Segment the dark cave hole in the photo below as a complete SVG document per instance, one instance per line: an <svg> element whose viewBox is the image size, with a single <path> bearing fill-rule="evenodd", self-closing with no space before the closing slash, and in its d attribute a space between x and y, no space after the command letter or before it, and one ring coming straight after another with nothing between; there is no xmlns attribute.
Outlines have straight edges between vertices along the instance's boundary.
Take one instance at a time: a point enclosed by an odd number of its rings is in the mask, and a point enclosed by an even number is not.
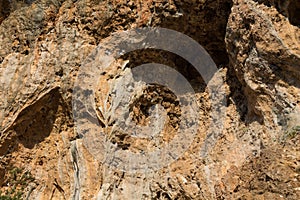
<svg viewBox="0 0 300 200"><path fill-rule="evenodd" d="M180 103L176 95L166 87L161 85L155 84L151 84L144 90L142 96L135 100L130 107L130 111L132 119L138 124L145 126L149 119L150 115L150 110L153 106L157 105L161 105L167 113L168 117L168 122L171 126L177 130L180 125L180 120L181 112Z"/></svg>
<svg viewBox="0 0 300 200"><path fill-rule="evenodd" d="M11 13L16 10L22 7L28 6L34 2L36 0L0 0L0 23L1 25L2 21L6 19L10 14Z"/></svg>
<svg viewBox="0 0 300 200"><path fill-rule="evenodd" d="M139 50L136 50L126 54L121 57L121 58L125 60L130 60L126 67L133 68L143 64L150 63L157 63L165 65L170 67L176 70L177 71L186 78L191 85L193 89L196 93L199 92L204 92L206 85L200 73L187 61L181 57L171 52L166 51L162 50L152 49L143 49Z"/></svg>
<svg viewBox="0 0 300 200"><path fill-rule="evenodd" d="M290 21L290 23L296 26L300 26L300 1L298 0L291 0L288 7L288 17Z"/></svg>
<svg viewBox="0 0 300 200"><path fill-rule="evenodd" d="M300 1L298 0L292 0L288 1L284 0L273 1L269 0L254 0L254 1L265 5L269 7L273 7L272 6L277 9L277 11L283 15L288 18L291 24L296 26L300 26Z"/></svg>
<svg viewBox="0 0 300 200"><path fill-rule="evenodd" d="M55 88L32 105L28 107L20 113L16 121L16 125L14 128L17 134L17 138L18 142L22 143L25 147L31 149L37 144L43 141L47 137L49 136L53 128L59 104L60 104L61 96L59 92L59 88Z"/></svg>
<svg viewBox="0 0 300 200"><path fill-rule="evenodd" d="M162 23L159 25L162 27L172 29L187 35L202 45L212 58L216 64L218 68L223 65L227 65L229 61L228 55L226 50L225 37L227 24L229 16L231 12L231 8L233 4L232 0L224 0L220 1L208 0L200 7L198 1L189 1L175 0L175 4L180 8L183 14L182 17L166 17L162 18Z"/></svg>

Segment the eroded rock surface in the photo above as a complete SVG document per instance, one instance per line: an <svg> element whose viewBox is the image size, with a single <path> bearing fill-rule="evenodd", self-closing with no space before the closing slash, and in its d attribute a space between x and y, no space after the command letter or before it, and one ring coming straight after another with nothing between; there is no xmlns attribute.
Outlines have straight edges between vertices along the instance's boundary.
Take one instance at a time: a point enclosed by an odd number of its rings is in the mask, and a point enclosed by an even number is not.
<svg viewBox="0 0 300 200"><path fill-rule="evenodd" d="M298 0L217 0L148 0L144 1L122 0L118 1L84 0L37 0L33 1L3 0L0 4L0 173L1 195L29 199L272 199L299 199L300 195L300 46L300 5ZM112 89L117 83L130 89L122 78L135 67L144 63L155 62L167 65L180 72L190 83L194 90L199 109L199 125L190 147L176 160L158 170L148 170L132 173L113 168L97 158L108 156L97 147L98 133L93 131L89 136L95 152L87 148L84 133L77 130L73 112L72 97L77 76L81 69L94 55L98 46L115 32L150 26L169 28L188 35L205 48L218 67L217 76L223 81L222 88L227 100L220 108L220 115L224 115L223 126L219 134L212 138L214 143L206 146L214 119L211 113L213 104L210 100L210 90L203 78L186 60L169 52L157 50L138 50L122 56L99 75L99 88L96 92L94 108L97 112L97 119L86 115L90 122L99 123L109 142L121 151L135 153L159 148L173 139L178 129L184 107L179 106L177 97L168 89L158 86L147 87L142 82L132 88L141 88L138 96L132 99L129 115L137 124L144 126L152 122L151 115L156 112L168 121L160 140L136 139L129 133L119 132L114 125L119 116L118 109L112 110L110 117L102 116L104 106L112 106L117 100ZM158 121L154 128L165 126Z"/></svg>

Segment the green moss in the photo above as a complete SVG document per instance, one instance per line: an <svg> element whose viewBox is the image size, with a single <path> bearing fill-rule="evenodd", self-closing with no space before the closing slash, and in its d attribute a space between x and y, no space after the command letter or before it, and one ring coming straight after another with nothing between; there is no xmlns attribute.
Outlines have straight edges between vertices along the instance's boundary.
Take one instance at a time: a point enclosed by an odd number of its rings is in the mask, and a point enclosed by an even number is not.
<svg viewBox="0 0 300 200"><path fill-rule="evenodd" d="M15 167L8 171L7 177L7 181L6 181L9 186L8 191L7 189L3 195L0 191L0 200L21 200L24 193L24 189L32 182L35 180L34 178L29 171L25 171L22 169Z"/></svg>
<svg viewBox="0 0 300 200"><path fill-rule="evenodd" d="M289 139L292 139L296 137L296 135L300 134L300 125L296 125L298 126L295 126L290 129L286 131L285 132L281 139L282 142L284 142Z"/></svg>

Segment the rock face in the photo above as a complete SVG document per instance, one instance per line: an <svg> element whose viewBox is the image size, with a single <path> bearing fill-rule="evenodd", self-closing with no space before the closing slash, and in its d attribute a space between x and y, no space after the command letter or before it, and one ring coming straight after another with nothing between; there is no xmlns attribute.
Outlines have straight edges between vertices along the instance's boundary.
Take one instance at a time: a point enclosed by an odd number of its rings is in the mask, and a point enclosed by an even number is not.
<svg viewBox="0 0 300 200"><path fill-rule="evenodd" d="M300 193L300 4L298 0L148 0L144 1L122 0L118 1L104 0L2 0L0 4L0 180L0 197L26 199L300 199ZM99 47L114 34L139 27L162 27L178 31L192 38L205 48L218 67L217 76L227 100L217 109L223 117L222 128L211 129L212 124L217 124L212 113L215 106L211 99L210 87L189 62L171 52L149 49L137 50L121 56L100 73L92 107L85 113L78 113L91 123L98 124L104 135L103 139L92 125L79 130L74 106L85 107L77 102L76 92L79 79L88 75L81 72L85 66L96 67L87 65L97 60ZM179 97L167 88L157 85L148 86L142 82L132 86L127 84L130 79L121 79L134 72L135 67L150 62L160 63L174 68L189 81L195 92L194 96L199 106L197 112L199 124L191 143L181 155L158 169L147 168L134 173L114 167L112 158L116 152L141 154L169 144L175 137L182 121L189 121L191 114L184 118L184 105L178 103ZM132 97L126 117L142 127L152 123L156 118L150 117L159 115L160 120L149 127L155 130L163 127L163 132L155 139L136 138L132 133L119 131L116 121L126 115L125 109L112 109L108 117L104 110L118 104L123 105L127 101L117 96L124 85L124 92L136 91L136 96ZM106 152L101 140L105 140L113 150ZM88 96L92 90L86 90L81 93ZM90 110L95 110L96 118L89 114ZM132 167L140 161L132 159ZM167 124L160 123L166 118ZM184 98L190 98L186 92ZM149 166L155 166L149 161Z"/></svg>

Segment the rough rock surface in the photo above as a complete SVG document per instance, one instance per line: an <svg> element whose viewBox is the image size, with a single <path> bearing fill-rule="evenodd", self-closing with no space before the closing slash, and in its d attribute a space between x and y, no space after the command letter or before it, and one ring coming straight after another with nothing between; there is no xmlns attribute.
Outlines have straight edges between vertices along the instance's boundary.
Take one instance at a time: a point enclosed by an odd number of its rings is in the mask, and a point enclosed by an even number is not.
<svg viewBox="0 0 300 200"><path fill-rule="evenodd" d="M1 0L0 5L0 166L0 197L8 196L23 199L300 199L300 11L300 0L148 0L144 1L126 0ZM72 96L76 79L80 69L98 46L115 32L148 26L169 28L188 35L202 45L213 59L219 69L218 74L224 82L223 87L226 93L225 116L222 133L215 138L215 144L206 152L204 157L201 153L211 122L211 107L208 87L187 61L171 53L152 50L146 51L137 51L121 57L108 68L99 78L99 89L96 93L95 107L101 107L104 103L101 99L110 92L110 86L118 83L118 79L135 67L141 64L155 61L175 68L188 79L195 90L199 109L199 126L196 136L186 152L170 164L156 171L147 170L137 173L131 173L112 168L102 163L95 157L95 153L87 149L81 134L76 128L72 111ZM144 125L152 121L147 110L155 104L160 104L157 109L159 113L169 120L159 141L135 140L127 134L112 130L114 125L104 120L101 111L97 113L110 142L115 144L123 151L145 151L173 140L181 115L181 109L173 93L163 87L142 88L140 97L133 100L130 115L137 124ZM109 103L113 104L116 99L109 99ZM112 118L119 118L117 111ZM105 153L95 151L101 156ZM155 98L151 103L146 101Z"/></svg>

